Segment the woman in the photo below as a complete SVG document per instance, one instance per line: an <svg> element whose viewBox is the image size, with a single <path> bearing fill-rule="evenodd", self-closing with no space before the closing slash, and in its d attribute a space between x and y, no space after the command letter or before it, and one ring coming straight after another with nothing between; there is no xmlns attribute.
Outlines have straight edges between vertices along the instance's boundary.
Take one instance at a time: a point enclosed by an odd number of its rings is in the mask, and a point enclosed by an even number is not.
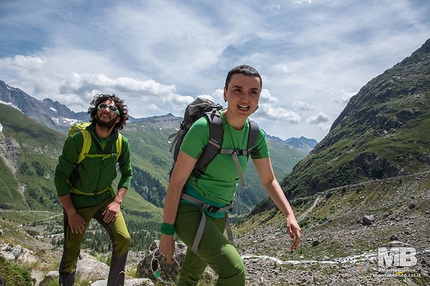
<svg viewBox="0 0 430 286"><path fill-rule="evenodd" d="M209 125L207 117L202 117L193 124L183 141L179 155L171 176L165 200L163 224L161 230L162 234L159 248L169 263L173 262L175 243L173 237L174 231L188 247L181 269L178 285L196 285L207 265L211 267L219 276L217 285L245 285L245 268L240 255L232 244L222 235L225 229L224 212L214 213L207 210L203 210L207 218L203 233L196 252L191 250L200 222L203 209L189 200L181 199L182 191L190 196L217 208L223 208L229 205L233 198L237 187L238 176L236 167L231 155L225 154L219 154L211 161L203 172L193 171L194 166L209 138ZM227 75L224 90L224 99L228 105L226 110L221 113L224 131L222 148L231 149L246 149L249 130L249 122L248 117L257 109L262 87L262 80L257 70L249 66L243 65L233 68ZM260 130L254 149L251 153L251 157L264 187L271 198L286 217L286 224L289 234L294 241L290 249L295 250L298 246L300 239L300 229L291 207L275 177L271 164L268 147L264 132ZM245 171L247 160L246 156L240 156L240 165Z"/></svg>

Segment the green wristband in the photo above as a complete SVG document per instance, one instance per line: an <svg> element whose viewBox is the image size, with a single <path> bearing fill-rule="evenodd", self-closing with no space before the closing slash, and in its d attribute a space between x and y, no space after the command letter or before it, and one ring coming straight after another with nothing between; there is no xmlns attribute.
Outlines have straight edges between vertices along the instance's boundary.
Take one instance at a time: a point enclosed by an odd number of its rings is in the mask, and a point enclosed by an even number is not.
<svg viewBox="0 0 430 286"><path fill-rule="evenodd" d="M161 226L161 230L160 228L161 233L169 236L173 236L174 234L174 225L172 224L170 224L163 222Z"/></svg>

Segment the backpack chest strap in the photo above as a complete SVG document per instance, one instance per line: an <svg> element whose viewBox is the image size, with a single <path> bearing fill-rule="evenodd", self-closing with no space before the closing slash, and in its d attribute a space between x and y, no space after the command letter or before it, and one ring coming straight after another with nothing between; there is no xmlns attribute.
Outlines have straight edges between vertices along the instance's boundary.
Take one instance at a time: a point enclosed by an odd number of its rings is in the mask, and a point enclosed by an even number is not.
<svg viewBox="0 0 430 286"><path fill-rule="evenodd" d="M238 155L241 155L248 156L248 151L244 150L224 149L220 149L220 154L224 154L231 155L235 164L243 189L248 189L240 164L238 157Z"/></svg>

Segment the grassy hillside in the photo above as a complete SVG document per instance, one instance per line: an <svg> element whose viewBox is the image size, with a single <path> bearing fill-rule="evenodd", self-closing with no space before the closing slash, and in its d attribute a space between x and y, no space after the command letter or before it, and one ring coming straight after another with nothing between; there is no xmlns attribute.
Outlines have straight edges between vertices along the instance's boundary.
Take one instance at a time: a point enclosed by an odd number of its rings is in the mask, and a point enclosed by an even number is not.
<svg viewBox="0 0 430 286"><path fill-rule="evenodd" d="M53 186L53 176L57 158L61 151L61 145L64 140L64 136L56 132L42 126L29 119L24 115L18 111L0 103L0 119L3 129L0 135L1 155L3 159L0 163L3 171L0 174L2 181L6 187L0 189L0 204L5 208L9 208L25 210L31 209L38 210L59 210Z"/></svg>

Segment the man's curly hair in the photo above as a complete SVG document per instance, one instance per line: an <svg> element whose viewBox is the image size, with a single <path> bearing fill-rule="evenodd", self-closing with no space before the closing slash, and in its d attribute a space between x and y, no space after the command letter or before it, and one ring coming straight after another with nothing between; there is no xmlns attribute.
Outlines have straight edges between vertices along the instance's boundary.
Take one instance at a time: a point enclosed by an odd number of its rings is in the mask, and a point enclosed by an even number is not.
<svg viewBox="0 0 430 286"><path fill-rule="evenodd" d="M91 104L91 106L88 110L88 114L90 114L91 118L91 122L94 123L96 122L95 117L96 119L97 109L98 105L102 103L107 100L111 100L120 112L120 120L117 124L116 122L114 129L121 130L126 125L126 121L127 121L129 117L128 114L128 109L127 105L124 104L124 101L114 94L110 95L111 94L98 94L94 96L94 97L90 104Z"/></svg>

